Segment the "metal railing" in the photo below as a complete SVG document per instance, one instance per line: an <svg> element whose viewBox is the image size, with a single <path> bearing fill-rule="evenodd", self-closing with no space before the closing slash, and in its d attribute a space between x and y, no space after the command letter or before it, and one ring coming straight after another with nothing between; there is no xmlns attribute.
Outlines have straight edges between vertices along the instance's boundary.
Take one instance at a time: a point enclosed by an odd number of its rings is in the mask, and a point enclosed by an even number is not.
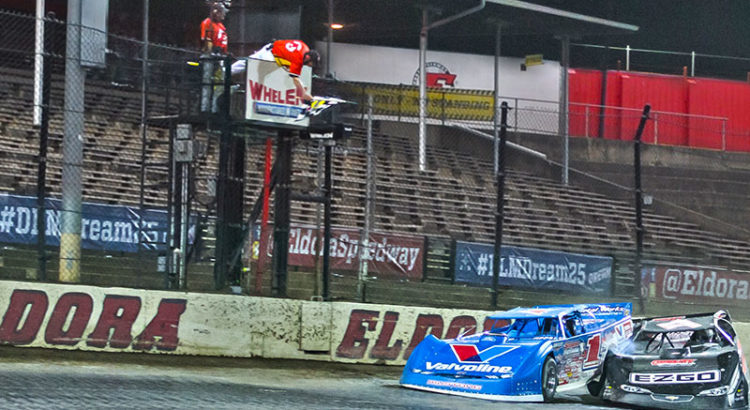
<svg viewBox="0 0 750 410"><path fill-rule="evenodd" d="M690 114L661 111L651 111L649 127L646 131L645 142L651 143L655 145L681 145L665 142L665 136L674 136L673 132L680 132L686 136L701 134L720 137L720 143L718 147L708 147L726 151L727 127L729 118L725 117ZM576 132L570 131L571 136L588 137L606 137L593 125L598 125L600 121L611 121L615 119L636 125L643 109L602 105L575 103L570 103L571 109L570 116L571 122L583 120L582 134L579 128L572 127ZM630 136L631 128L623 129L621 135Z"/></svg>
<svg viewBox="0 0 750 410"><path fill-rule="evenodd" d="M696 67L701 67L701 74L705 76L717 76L725 78L747 79L747 65L750 61L750 57L730 56L702 53L694 51L686 52L666 50L659 50L636 48L629 45L623 46L611 46L581 43L571 43L571 46L598 51L608 57L612 52L615 57L622 56L624 63L618 57L616 65L608 64L609 68L618 69L669 73L673 74L678 72L691 77L696 77ZM650 59L639 60L635 57L639 54L650 54ZM701 61L707 61L708 64L701 65Z"/></svg>

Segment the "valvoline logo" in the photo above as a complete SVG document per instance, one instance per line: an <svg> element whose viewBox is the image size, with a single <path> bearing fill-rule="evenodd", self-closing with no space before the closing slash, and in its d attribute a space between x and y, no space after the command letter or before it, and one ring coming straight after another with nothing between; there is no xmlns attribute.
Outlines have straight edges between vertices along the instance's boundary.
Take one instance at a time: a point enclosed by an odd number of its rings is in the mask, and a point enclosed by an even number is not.
<svg viewBox="0 0 750 410"><path fill-rule="evenodd" d="M493 346L483 350L479 351L476 345L458 344L453 344L451 347L458 361L465 363L480 363L487 362L495 358L503 355L519 347L517 346Z"/></svg>

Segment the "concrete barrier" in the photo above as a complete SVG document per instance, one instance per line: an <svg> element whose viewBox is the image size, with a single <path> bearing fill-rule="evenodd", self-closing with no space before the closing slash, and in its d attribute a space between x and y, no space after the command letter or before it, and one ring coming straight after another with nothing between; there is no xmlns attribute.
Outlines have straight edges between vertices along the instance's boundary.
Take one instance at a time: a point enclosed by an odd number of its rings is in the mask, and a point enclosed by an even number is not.
<svg viewBox="0 0 750 410"><path fill-rule="evenodd" d="M336 302L320 302L244 296L143 290L4 281L0 283L0 343L23 347L94 351L296 359L372 364L403 365L416 345L430 333L441 339L486 329L488 311L414 307ZM742 340L750 340L750 323L736 323L736 329Z"/></svg>
<svg viewBox="0 0 750 410"><path fill-rule="evenodd" d="M428 334L444 337L453 337L463 332L472 333L483 326L486 315L491 312L347 303L314 302L286 299L179 292L155 291L6 281L0 283L0 308L3 316L0 325L0 343L18 346L99 351L322 360L359 363L403 364L414 346Z"/></svg>

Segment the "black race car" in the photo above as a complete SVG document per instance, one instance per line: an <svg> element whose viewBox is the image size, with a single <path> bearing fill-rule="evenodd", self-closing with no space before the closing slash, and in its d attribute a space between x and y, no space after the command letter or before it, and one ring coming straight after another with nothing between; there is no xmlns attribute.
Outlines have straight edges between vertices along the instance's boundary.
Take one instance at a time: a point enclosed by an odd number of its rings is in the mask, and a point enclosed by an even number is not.
<svg viewBox="0 0 750 410"><path fill-rule="evenodd" d="M600 396L603 400L652 408L679 409L705 409L748 408L748 381L747 368L740 344L732 325L729 314L723 310L715 313L697 314L683 316L652 318L643 320L633 339L611 348L608 352L600 377L589 382L588 386L590 394Z"/></svg>

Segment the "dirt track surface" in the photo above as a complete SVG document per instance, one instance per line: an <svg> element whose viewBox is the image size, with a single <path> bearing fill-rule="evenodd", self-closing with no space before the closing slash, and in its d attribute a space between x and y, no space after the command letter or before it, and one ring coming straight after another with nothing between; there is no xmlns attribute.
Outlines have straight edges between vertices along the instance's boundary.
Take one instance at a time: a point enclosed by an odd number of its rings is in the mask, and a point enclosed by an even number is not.
<svg viewBox="0 0 750 410"><path fill-rule="evenodd" d="M0 408L33 409L127 408L132 409L166 408L195 409L420 409L582 409L606 408L591 397L561 396L555 404L534 404L500 403L403 389L398 386L401 367L337 364L323 362L253 359L214 358L133 354L102 354L71 351L0 347Z"/></svg>

